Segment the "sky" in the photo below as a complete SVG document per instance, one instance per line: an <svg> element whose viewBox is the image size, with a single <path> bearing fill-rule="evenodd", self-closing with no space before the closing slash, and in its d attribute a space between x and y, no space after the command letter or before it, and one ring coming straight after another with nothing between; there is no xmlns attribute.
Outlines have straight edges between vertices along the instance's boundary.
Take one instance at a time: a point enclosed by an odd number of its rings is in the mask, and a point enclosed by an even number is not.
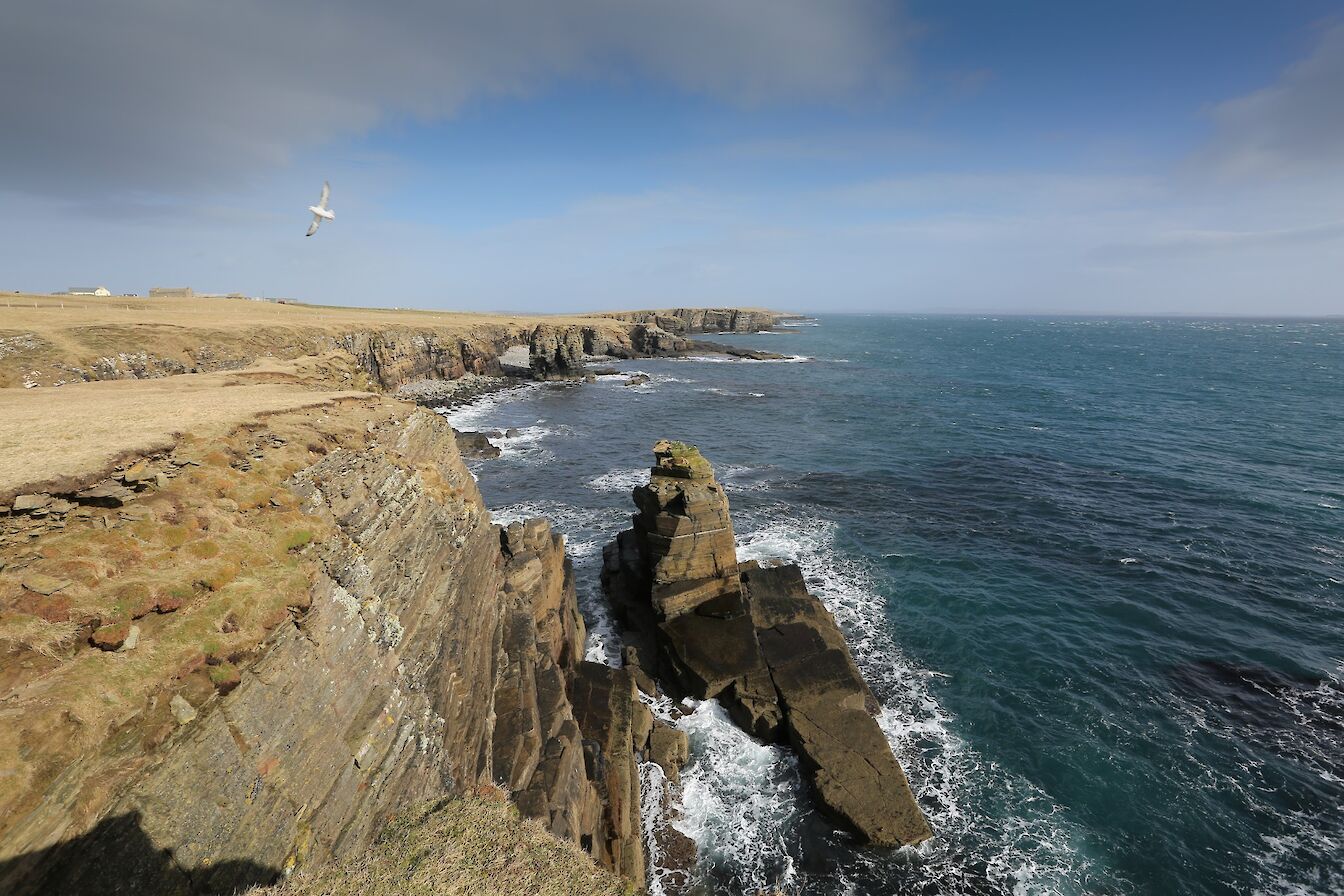
<svg viewBox="0 0 1344 896"><path fill-rule="evenodd" d="M335 304L482 310L569 311L685 305L754 305L801 311L1344 314L1344 2L985 2L865 0L392 0L374 5L358 0L15 0L0 29L0 290L60 291L74 285L105 285L120 294L173 285ZM336 220L304 239L323 180L330 180Z"/></svg>

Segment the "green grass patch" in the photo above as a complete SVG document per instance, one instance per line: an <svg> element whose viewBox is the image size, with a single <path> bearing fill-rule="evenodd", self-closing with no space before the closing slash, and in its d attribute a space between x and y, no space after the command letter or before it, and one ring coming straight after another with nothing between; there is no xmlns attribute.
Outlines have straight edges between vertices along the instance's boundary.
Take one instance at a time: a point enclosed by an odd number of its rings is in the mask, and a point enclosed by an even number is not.
<svg viewBox="0 0 1344 896"><path fill-rule="evenodd" d="M307 529L291 530L283 536L281 542L282 550L287 553L299 550L306 546L312 541L313 535L312 531Z"/></svg>

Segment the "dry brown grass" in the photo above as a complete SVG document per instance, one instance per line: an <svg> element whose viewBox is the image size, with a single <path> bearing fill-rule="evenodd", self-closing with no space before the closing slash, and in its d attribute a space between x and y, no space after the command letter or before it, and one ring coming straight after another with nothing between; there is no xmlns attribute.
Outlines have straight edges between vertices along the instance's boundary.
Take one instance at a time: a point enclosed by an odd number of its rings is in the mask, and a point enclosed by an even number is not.
<svg viewBox="0 0 1344 896"><path fill-rule="evenodd" d="M397 817L371 849L326 867L302 870L273 887L252 889L246 896L520 896L617 896L634 892L634 886L596 867L588 856L574 845L551 836L537 822L519 820L515 810L504 800L473 797L424 805Z"/></svg>
<svg viewBox="0 0 1344 896"><path fill-rule="evenodd" d="M0 294L0 388L21 386L26 380L45 384L79 379L61 371L59 364L86 369L100 359L142 352L186 364L205 345L216 355L249 360L266 355L289 359L314 353L322 339L349 333L400 329L434 333L446 339L479 337L504 338L522 343L538 322L577 323L613 328L612 320L578 315L493 314L357 308L273 303L234 299L186 299L106 298Z"/></svg>
<svg viewBox="0 0 1344 896"><path fill-rule="evenodd" d="M29 650L48 658L56 658L62 650L69 647L76 639L81 627L70 620L52 622L32 615L4 614L0 616L0 645L11 645Z"/></svg>
<svg viewBox="0 0 1344 896"><path fill-rule="evenodd" d="M223 298L151 299L140 297L95 297L29 294L0 295L0 324L6 329L22 329L45 337L77 326L94 327L158 326L233 331L262 327L281 326L319 327L332 332L371 326L439 327L468 329L485 324L533 326L541 322L592 322L599 319L586 313L546 315L365 308L300 304L282 304Z"/></svg>
<svg viewBox="0 0 1344 896"><path fill-rule="evenodd" d="M348 402L335 413L325 407L288 412L214 436L188 435L175 447L172 458L183 464L165 486L138 495L126 516L119 509L84 508L69 517L64 527L7 551L0 566L0 780L0 835L67 765L94 750L127 749L131 761L138 761L174 727L167 706L174 692L198 706L226 682L232 666L254 656L274 629L308 606L316 564L308 555L311 544L327 535L323 520L303 514L300 500L284 483L337 445L362 448L371 437L366 429L404 411L404 406L387 397ZM131 651L110 654L86 642L97 625L138 625L140 643ZM132 719L142 747L107 738ZM99 384L149 387L153 383Z"/></svg>
<svg viewBox="0 0 1344 896"><path fill-rule="evenodd" d="M313 390L308 384L322 380L305 374L323 359L309 358L298 364L269 361L240 372L191 375L145 380L123 380L70 384L58 388L0 389L0 503L28 488L65 479L74 483L100 474L120 458L161 450L171 445L179 433L188 432L207 439L221 436L242 423L260 415L331 403L339 399L368 394L360 391ZM361 386L353 372L345 379L350 385Z"/></svg>

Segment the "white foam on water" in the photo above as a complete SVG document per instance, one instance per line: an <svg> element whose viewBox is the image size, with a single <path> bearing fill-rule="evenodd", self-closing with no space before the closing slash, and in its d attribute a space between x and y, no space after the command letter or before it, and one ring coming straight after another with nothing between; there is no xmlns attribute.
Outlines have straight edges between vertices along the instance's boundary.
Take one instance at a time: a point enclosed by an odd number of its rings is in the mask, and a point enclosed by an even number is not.
<svg viewBox="0 0 1344 896"><path fill-rule="evenodd" d="M550 437L571 432L570 428L563 426L546 426L543 419L532 425L512 428L514 434L490 439L500 450L500 459L515 459L535 464L544 463L555 459L555 454L541 444Z"/></svg>
<svg viewBox="0 0 1344 896"><path fill-rule="evenodd" d="M695 389L698 392L736 398L762 398L766 397L766 393L736 391L719 387L707 387Z"/></svg>
<svg viewBox="0 0 1344 896"><path fill-rule="evenodd" d="M1309 813L1294 811L1280 815L1289 833L1278 836L1264 835L1265 850L1255 858L1259 879L1252 896L1335 896L1344 890L1344 872L1340 870L1338 857L1344 853L1344 828L1337 819L1328 819ZM1318 867L1314 880L1304 880L1302 869L1333 858L1335 868Z"/></svg>
<svg viewBox="0 0 1344 896"><path fill-rule="evenodd" d="M621 666L621 655L624 645L607 600L600 587L601 553L604 546L611 541L615 533L628 525L629 515L617 507L595 510L555 502L533 500L492 509L492 522L502 525L537 517L549 519L553 530L565 536L569 555L573 563L578 603L586 625L585 659L613 666Z"/></svg>
<svg viewBox="0 0 1344 896"><path fill-rule="evenodd" d="M585 660L615 667L621 666L624 643L612 617L604 595L600 593L600 588L589 591L579 588L579 599L580 609L586 623Z"/></svg>
<svg viewBox="0 0 1344 896"><path fill-rule="evenodd" d="M476 431L493 428L488 422L500 409L502 405L525 397L532 391L539 387L540 383L526 383L483 395L474 400L452 408L439 411L455 429L466 431Z"/></svg>
<svg viewBox="0 0 1344 896"><path fill-rule="evenodd" d="M692 712L675 722L690 738L691 760L682 773L681 815L672 826L696 842L702 861L706 859L731 870L735 892L754 893L778 886L786 889L797 881L798 872L790 850L792 835L803 809L797 800L802 785L794 756L781 747L759 743L736 726L716 700L699 703Z"/></svg>
<svg viewBox="0 0 1344 896"><path fill-rule="evenodd" d="M686 356L678 360L689 362L714 363L772 364L777 363L806 363L816 360L811 357L795 355L774 359L762 359L740 358L726 355L718 356L705 356Z"/></svg>
<svg viewBox="0 0 1344 896"><path fill-rule="evenodd" d="M492 436L489 441L501 451L498 460L512 460L535 465L551 462L556 457L552 451L540 444L551 436L573 432L567 426L546 426L546 421L541 419L523 427L509 427L498 424L498 415L504 405L527 396L542 384L527 383L484 395L470 402L451 409L436 409L456 430L464 431L513 430L513 435Z"/></svg>
<svg viewBox="0 0 1344 896"><path fill-rule="evenodd" d="M1273 813L1280 834L1262 836L1264 848L1255 858L1257 896L1334 896L1344 892L1344 816L1335 805L1323 812L1264 805L1260 810ZM1294 717L1295 723L1284 730L1284 737L1269 740L1275 752L1315 774L1327 787L1338 787L1339 749L1336 720L1344 717L1344 662L1312 689L1288 689L1274 694L1283 709ZM1255 803L1264 799L1256 787L1243 791ZM1245 768L1246 780L1259 780L1258 768ZM1215 728L1214 733L1224 737L1228 732Z"/></svg>
<svg viewBox="0 0 1344 896"><path fill-rule="evenodd" d="M1009 893L1070 894L1087 891L1081 883L1091 873L1091 861L1079 850L1077 829L1064 817L1063 810L1026 780L1011 776L981 756L955 733L955 721L929 689L929 682L942 674L924 668L907 658L893 641L872 571L861 561L844 553L836 544L838 528L832 521L799 515L796 508L777 504L753 527L759 512L738 514L738 558L768 565L791 561L800 565L811 592L833 613L864 676L883 703L878 720L935 830L935 838L918 848L921 876L933 882L944 879L950 888L962 876L969 853L985 861L985 876ZM1005 806L1004 818L985 817L983 806Z"/></svg>
<svg viewBox="0 0 1344 896"><path fill-rule="evenodd" d="M588 480L585 484L588 488L601 492L613 492L628 493L635 487L647 484L651 473L647 467L636 469L621 469L613 470Z"/></svg>
<svg viewBox="0 0 1344 896"><path fill-rule="evenodd" d="M641 825L646 854L647 888L650 896L666 896L666 881L674 872L663 864L664 857L659 847L656 834L665 824L662 795L667 780L662 768L652 761L644 761L639 764Z"/></svg>
<svg viewBox="0 0 1344 896"><path fill-rule="evenodd" d="M491 509L491 522L497 525L508 526L514 522L518 522L545 515L544 506L539 502L523 502Z"/></svg>
<svg viewBox="0 0 1344 896"><path fill-rule="evenodd" d="M571 541L566 537L566 549L572 559L576 562L587 559L600 554L603 545L601 541L594 539L589 540Z"/></svg>

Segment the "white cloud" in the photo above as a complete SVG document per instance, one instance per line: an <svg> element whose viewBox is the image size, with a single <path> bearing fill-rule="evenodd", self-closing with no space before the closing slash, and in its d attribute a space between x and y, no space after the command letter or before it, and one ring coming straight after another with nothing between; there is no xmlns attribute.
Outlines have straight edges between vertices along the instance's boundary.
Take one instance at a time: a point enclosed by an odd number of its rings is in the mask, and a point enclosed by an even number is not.
<svg viewBox="0 0 1344 896"><path fill-rule="evenodd" d="M1079 174L1026 170L1022 171L973 171L941 172L882 179L848 185L835 191L836 198L862 206L882 207L897 213L906 208L921 211L933 206L964 212L1009 208L1024 212L1039 210L1090 209L1140 206L1160 198L1165 190L1161 178L1150 175Z"/></svg>
<svg viewBox="0 0 1344 896"><path fill-rule="evenodd" d="M1200 161L1211 165L1222 174L1243 177L1282 177L1324 170L1344 170L1344 23L1324 28L1311 54L1288 68L1275 84L1217 105L1213 111L1218 135Z"/></svg>
<svg viewBox="0 0 1344 896"><path fill-rule="evenodd" d="M468 98L539 91L558 78L643 76L738 103L829 96L894 83L903 75L905 27L897 5L881 0L680 0L674 3L649 0L446 0L395 0L374 5L356 0L235 0L231 2L140 0L45 0L8 9L0 36L0 109L4 109L5 139L0 142L0 188L67 194L128 188L161 193L183 186L216 187L276 168L316 145L402 117L432 120L450 115Z"/></svg>
<svg viewBox="0 0 1344 896"><path fill-rule="evenodd" d="M1293 248L1344 243L1344 220L1283 229L1237 230L1215 229L1185 229L1163 230L1147 235L1139 235L1131 242L1099 246L1096 251L1097 257L1108 260L1138 260L1163 257L1187 257L1279 248Z"/></svg>

